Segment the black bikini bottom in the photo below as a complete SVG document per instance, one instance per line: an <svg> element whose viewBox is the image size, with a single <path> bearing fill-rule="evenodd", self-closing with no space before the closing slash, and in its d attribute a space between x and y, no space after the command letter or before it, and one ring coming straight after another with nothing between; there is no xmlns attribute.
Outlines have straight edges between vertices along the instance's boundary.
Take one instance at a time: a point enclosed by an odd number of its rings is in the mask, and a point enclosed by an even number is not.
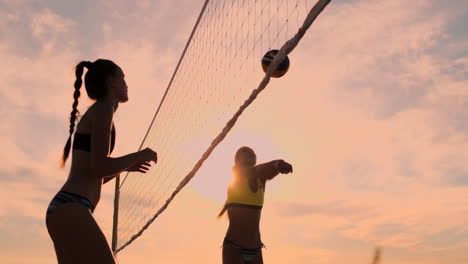
<svg viewBox="0 0 468 264"><path fill-rule="evenodd" d="M254 248L244 248L240 246L229 238L225 236L223 243L223 247L228 244L238 249L242 258L245 262L249 262L253 260L258 256L260 255L262 248L266 248L264 244L262 242L260 247Z"/></svg>
<svg viewBox="0 0 468 264"><path fill-rule="evenodd" d="M77 203L82 205L86 207L92 211L90 212L94 212L94 207L92 203L86 198L79 195L63 191L59 191L54 197L51 201L47 209L46 218L46 224L47 222L47 217L59 206L68 203Z"/></svg>

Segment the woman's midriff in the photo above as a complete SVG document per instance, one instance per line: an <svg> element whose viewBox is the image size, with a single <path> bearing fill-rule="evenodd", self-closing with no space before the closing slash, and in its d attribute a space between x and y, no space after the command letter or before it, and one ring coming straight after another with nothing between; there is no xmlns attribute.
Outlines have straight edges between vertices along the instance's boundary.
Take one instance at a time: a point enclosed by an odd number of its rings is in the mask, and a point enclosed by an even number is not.
<svg viewBox="0 0 468 264"><path fill-rule="evenodd" d="M67 180L61 189L61 190L76 194L82 196L86 198L96 207L100 199L101 190L103 181L102 178L94 178L90 176L89 168L83 164L88 164L89 153L74 150L74 155L73 162L71 166L70 172Z"/></svg>
<svg viewBox="0 0 468 264"><path fill-rule="evenodd" d="M228 207L229 227L225 236L228 237L237 244L245 248L258 248L261 244L260 232L259 228L261 213L261 209L256 209L236 207Z"/></svg>

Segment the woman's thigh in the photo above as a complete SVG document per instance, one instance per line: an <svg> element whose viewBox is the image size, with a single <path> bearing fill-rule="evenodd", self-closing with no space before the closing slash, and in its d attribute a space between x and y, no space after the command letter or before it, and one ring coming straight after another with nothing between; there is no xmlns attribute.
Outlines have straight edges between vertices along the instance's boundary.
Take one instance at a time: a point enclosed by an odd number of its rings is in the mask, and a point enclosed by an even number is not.
<svg viewBox="0 0 468 264"><path fill-rule="evenodd" d="M66 257L62 249L57 247L57 246L54 242L54 248L56 253L58 264L66 264L65 257Z"/></svg>
<svg viewBox="0 0 468 264"><path fill-rule="evenodd" d="M47 227L54 244L60 264L85 263L90 263L116 264L114 256L106 239L103 233L96 222L91 213L87 208L79 204L71 203L58 206L53 213L48 216Z"/></svg>
<svg viewBox="0 0 468 264"><path fill-rule="evenodd" d="M244 262L240 254L240 249L239 249L228 244L225 244L223 247L222 256L223 260L223 264L244 264Z"/></svg>
<svg viewBox="0 0 468 264"><path fill-rule="evenodd" d="M261 250L258 256L252 260L249 264L263 264L263 261L262 250Z"/></svg>

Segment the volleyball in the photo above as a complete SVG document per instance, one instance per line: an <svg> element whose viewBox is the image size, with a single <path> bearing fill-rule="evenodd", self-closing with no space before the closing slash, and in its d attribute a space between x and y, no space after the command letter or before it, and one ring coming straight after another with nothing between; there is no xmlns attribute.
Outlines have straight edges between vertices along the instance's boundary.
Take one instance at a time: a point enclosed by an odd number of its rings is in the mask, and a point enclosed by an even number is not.
<svg viewBox="0 0 468 264"><path fill-rule="evenodd" d="M288 71L290 63L288 56L286 55L285 59L278 65L277 69L273 72L272 77L278 78L284 75ZM280 50L270 50L263 56L262 61L262 67L264 72L267 72L269 66L279 51Z"/></svg>

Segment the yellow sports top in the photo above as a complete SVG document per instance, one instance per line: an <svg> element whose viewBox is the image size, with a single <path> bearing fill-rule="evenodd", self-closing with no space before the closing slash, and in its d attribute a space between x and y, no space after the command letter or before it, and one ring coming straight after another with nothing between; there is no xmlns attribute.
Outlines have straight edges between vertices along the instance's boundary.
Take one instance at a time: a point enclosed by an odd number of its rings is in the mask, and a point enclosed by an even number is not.
<svg viewBox="0 0 468 264"><path fill-rule="evenodd" d="M227 192L227 200L224 207L236 206L254 208L262 208L264 201L264 195L265 191L264 184L259 178L256 178L258 187L256 192L252 191L249 182L248 176L238 171L233 173L235 174L233 181L229 184Z"/></svg>

